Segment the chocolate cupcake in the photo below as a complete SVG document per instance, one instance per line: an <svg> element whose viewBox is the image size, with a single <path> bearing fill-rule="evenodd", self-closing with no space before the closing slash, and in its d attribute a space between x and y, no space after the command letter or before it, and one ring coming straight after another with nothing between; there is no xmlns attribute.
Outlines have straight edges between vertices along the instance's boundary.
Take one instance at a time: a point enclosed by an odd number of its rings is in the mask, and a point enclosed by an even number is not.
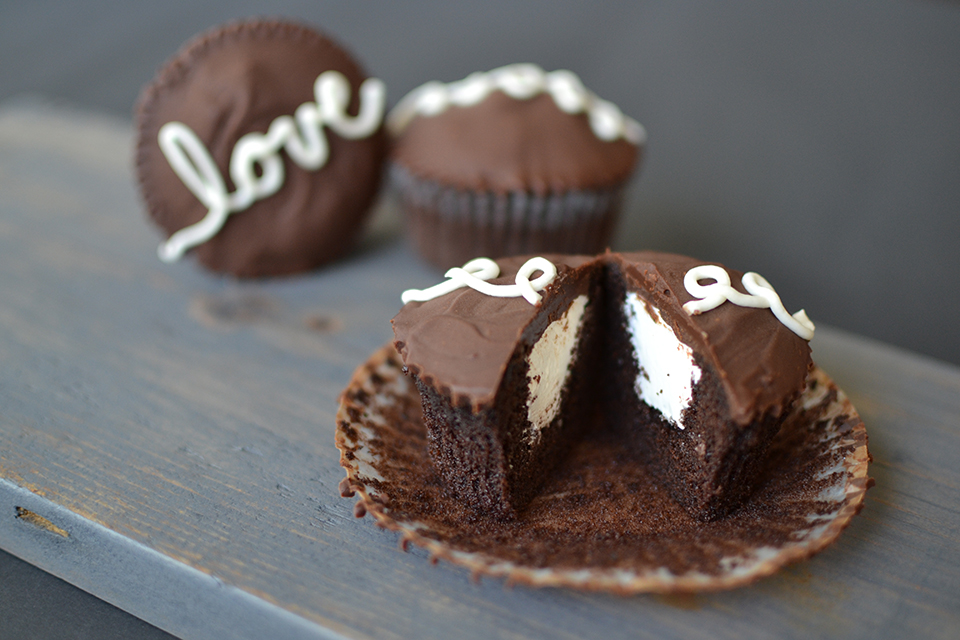
<svg viewBox="0 0 960 640"><path fill-rule="evenodd" d="M800 398L767 452L762 490L755 492L741 509L721 520L705 523L694 518L675 502L640 458L629 454L606 420L599 419L592 434L577 445L559 469L548 478L539 496L513 522L477 517L459 498L448 495L429 456L429 441L418 391L393 345L388 343L359 366L342 394L335 439L346 476L340 484L340 495L358 498L353 511L358 518L370 514L379 526L397 532L404 551L412 544L424 548L433 560L441 559L468 569L476 580L482 575L503 577L509 583L604 591L622 594L700 592L744 586L832 545L862 507L870 485L867 429L851 402L823 370L815 367ZM384 535L383 545L396 547L396 537Z"/></svg>
<svg viewBox="0 0 960 640"><path fill-rule="evenodd" d="M429 82L404 97L388 116L388 126L394 139L391 179L399 192L410 234L418 251L429 261L442 268L460 265L474 257L542 253L596 253L606 247L617 221L623 188L639 162L646 136L643 126L588 90L573 72L561 70L548 73L533 64L516 64L469 76L455 83Z"/></svg>
<svg viewBox="0 0 960 640"><path fill-rule="evenodd" d="M349 54L328 38L303 25L275 20L256 20L219 26L191 41L167 63L141 95L136 111L137 131L136 169L142 193L152 220L170 237L159 249L161 259L173 262L190 250L210 270L246 277L282 275L311 269L342 256L355 241L379 188L387 141L382 127L386 93L382 82L368 77Z"/></svg>
<svg viewBox="0 0 960 640"><path fill-rule="evenodd" d="M663 487L694 519L712 521L734 512L756 488L767 449L805 385L811 365L809 342L815 329L803 311L790 316L769 284L756 273L746 274L688 257L658 252L606 253L595 257L555 255L476 260L446 274L449 280L431 289L404 291L404 306L392 321L396 349L421 395L431 461L450 494L485 517L516 518L580 439L595 436L596 415L602 414L623 445L642 457Z"/></svg>

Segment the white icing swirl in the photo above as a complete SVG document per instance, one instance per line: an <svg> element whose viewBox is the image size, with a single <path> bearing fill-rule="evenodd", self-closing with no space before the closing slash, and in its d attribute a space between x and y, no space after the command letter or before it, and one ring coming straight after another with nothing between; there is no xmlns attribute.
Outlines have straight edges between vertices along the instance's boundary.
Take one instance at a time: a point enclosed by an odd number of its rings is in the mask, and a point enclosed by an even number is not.
<svg viewBox="0 0 960 640"><path fill-rule="evenodd" d="M477 258L468 262L462 267L451 268L444 274L448 280L423 290L410 289L403 292L401 296L402 303L428 301L463 287L469 287L481 293L494 297L523 297L532 305L538 304L542 297L538 292L544 289L556 278L557 270L554 264L542 257L534 257L525 262L517 272L514 285L497 285L486 282L499 276L500 270L496 262L487 258ZM540 276L531 281L529 277L538 271L542 272Z"/></svg>
<svg viewBox="0 0 960 640"><path fill-rule="evenodd" d="M792 315L788 313L775 290L763 277L754 272L745 273L741 281L748 294L741 293L732 287L728 273L722 267L715 265L701 265L691 269L685 274L684 285L688 292L697 300L688 302L682 306L689 314L696 315L713 309L728 301L739 306L754 308L770 308L781 323L805 340L811 340L814 334L815 326L802 309ZM711 279L716 282L706 285L700 285L699 280Z"/></svg>
<svg viewBox="0 0 960 640"><path fill-rule="evenodd" d="M448 83L433 81L420 86L409 93L391 110L386 124L395 136L403 131L416 116L436 116L451 106L463 107L478 104L492 92L498 90L517 100L526 100L542 93L549 93L559 109L569 114L586 113L594 134L603 141L612 141L622 138L638 146L645 143L647 134L641 123L623 114L616 105L599 97L585 88L577 75L567 70L547 72L535 64L513 64L485 72L476 72L459 81Z"/></svg>
<svg viewBox="0 0 960 640"><path fill-rule="evenodd" d="M386 103L386 90L383 82L374 78L367 79L360 87L360 111L354 118L347 113L351 92L349 81L339 72L331 70L320 74L314 84L315 103L307 102L297 107L294 116L281 115L272 122L266 134L254 132L246 134L237 141L230 158L229 171L237 190L228 194L224 179L205 145L188 126L180 122L168 122L161 127L158 137L160 147L172 168L192 193L209 209L202 220L175 233L158 248L158 256L165 262L177 261L188 250L209 240L223 227L229 215L247 209L256 201L271 196L279 190L285 178L283 162L279 155L281 148L299 166L308 171L315 171L326 165L330 150L322 129L325 125L344 138L359 139L373 134L382 122Z"/></svg>

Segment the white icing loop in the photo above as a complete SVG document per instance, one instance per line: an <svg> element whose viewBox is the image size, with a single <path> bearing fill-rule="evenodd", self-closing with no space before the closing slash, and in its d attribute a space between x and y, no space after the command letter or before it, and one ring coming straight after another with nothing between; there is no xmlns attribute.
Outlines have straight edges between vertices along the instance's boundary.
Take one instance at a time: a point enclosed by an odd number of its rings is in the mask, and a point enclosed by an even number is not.
<svg viewBox="0 0 960 640"><path fill-rule="evenodd" d="M519 64L508 67L502 67L491 72L494 86L499 88L510 97L520 100L525 100L533 97L542 92L546 87L545 73L540 67L530 64Z"/></svg>
<svg viewBox="0 0 960 640"><path fill-rule="evenodd" d="M523 297L532 305L538 304L542 297L538 292L543 290L556 278L557 270L554 264L542 257L535 257L526 261L517 272L514 285L497 285L487 282L499 276L500 270L496 262L487 258L477 258L468 262L462 267L451 268L445 273L446 281L424 290L409 289L403 292L401 297L402 303L415 302L422 302L436 298L463 287L469 287L481 293L494 297ZM538 277L531 281L529 277L538 271L542 273Z"/></svg>
<svg viewBox="0 0 960 640"><path fill-rule="evenodd" d="M682 308L691 315L696 315L713 309L728 301L739 306L754 308L770 308L781 323L805 340L811 340L814 334L815 326L803 309L792 315L787 312L779 296L770 284L761 276L754 272L744 273L741 282L748 293L744 294L733 288L728 273L722 267L715 265L702 265L690 269L684 276L684 285L687 290L696 300L685 303ZM706 285L700 285L699 280L711 279L716 282Z"/></svg>
<svg viewBox="0 0 960 640"><path fill-rule="evenodd" d="M285 178L284 164L278 153L283 149L294 163L306 170L315 171L324 166L329 158L329 148L323 130L324 125L346 139L358 139L371 135L377 130L383 118L386 102L386 90L383 82L374 78L367 79L359 88L360 110L356 117L347 114L351 92L349 82L343 74L330 70L319 75L314 84L315 103L307 102L297 107L294 116L281 115L272 122L266 134L250 132L237 141L230 158L229 173L236 187L235 193L228 193L223 177L204 144L188 126L179 122L168 122L161 127L158 137L159 146L176 174L209 211L201 221L178 231L159 247L158 256L165 262L177 261L188 250L209 240L223 227L229 215L247 209L255 202L273 195L280 189Z"/></svg>
<svg viewBox="0 0 960 640"><path fill-rule="evenodd" d="M468 262L461 268L450 269L445 275L448 280L423 290L411 289L404 291L401 296L401 300L405 304L409 302L424 302L444 295L467 285L462 279L464 274L483 280L495 279L500 273L499 266L494 262L486 258L478 258ZM461 277L456 279L451 273Z"/></svg>
<svg viewBox="0 0 960 640"><path fill-rule="evenodd" d="M579 77L571 71L565 70L557 70L547 75L546 83L548 90L558 107L565 112L571 114L580 112L584 104L590 100L590 93L583 85Z"/></svg>
<svg viewBox="0 0 960 640"><path fill-rule="evenodd" d="M513 64L485 72L476 72L459 81L446 84L436 81L431 81L411 91L393 108L388 117L388 126L394 135L399 135L416 116L436 116L451 106L472 106L484 100L492 91L499 90L516 100L526 100L542 93L550 94L558 108L569 114L586 113L594 134L601 140L612 141L622 138L636 145L645 144L647 133L639 122L624 115L616 105L600 98L585 88L577 75L568 70L558 70L548 73L535 64Z"/></svg>

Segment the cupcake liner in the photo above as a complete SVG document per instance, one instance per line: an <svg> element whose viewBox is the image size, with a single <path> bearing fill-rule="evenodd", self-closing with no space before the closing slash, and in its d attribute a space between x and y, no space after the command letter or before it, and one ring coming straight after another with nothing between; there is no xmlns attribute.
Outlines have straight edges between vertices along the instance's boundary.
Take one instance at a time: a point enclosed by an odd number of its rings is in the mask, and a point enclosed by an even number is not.
<svg viewBox="0 0 960 640"><path fill-rule="evenodd" d="M359 518L370 513L379 525L399 533L403 550L411 543L424 548L435 558L468 568L474 576L487 575L538 587L561 587L626 594L712 591L743 586L814 554L833 543L861 509L869 485L866 428L849 400L824 371L814 367L803 393L768 452L758 488L739 510L718 521L703 524L689 517L679 505L672 504L641 461L626 454L618 440L593 436L572 450L566 471L558 471L515 523L504 524L471 517L465 506L444 494L429 459L418 394L392 344L386 344L359 367L343 393L337 419L336 442L346 474L339 489L344 497L360 496L353 513Z"/></svg>
<svg viewBox="0 0 960 640"><path fill-rule="evenodd" d="M426 260L441 268L459 266L476 257L496 258L511 255L544 253L593 254L605 250L618 218L622 201L623 186L600 190L580 190L542 195L526 192L495 193L466 191L417 177L398 165L392 165L391 181L399 196L406 219L408 233L415 247Z"/></svg>

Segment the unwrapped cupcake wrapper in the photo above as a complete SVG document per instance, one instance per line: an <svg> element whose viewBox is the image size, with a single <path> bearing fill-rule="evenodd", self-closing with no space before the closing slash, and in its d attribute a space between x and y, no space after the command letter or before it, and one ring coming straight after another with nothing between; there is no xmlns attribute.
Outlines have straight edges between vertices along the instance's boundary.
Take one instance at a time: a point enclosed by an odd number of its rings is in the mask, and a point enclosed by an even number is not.
<svg viewBox="0 0 960 640"><path fill-rule="evenodd" d="M498 258L503 256L546 253L595 254L606 248L615 226L621 206L623 186L608 189L575 191L542 195L526 192L497 193L464 191L419 178L397 165L391 167L391 181L399 195L406 219L407 232L419 253L428 261L443 269L461 265L476 257Z"/></svg>

